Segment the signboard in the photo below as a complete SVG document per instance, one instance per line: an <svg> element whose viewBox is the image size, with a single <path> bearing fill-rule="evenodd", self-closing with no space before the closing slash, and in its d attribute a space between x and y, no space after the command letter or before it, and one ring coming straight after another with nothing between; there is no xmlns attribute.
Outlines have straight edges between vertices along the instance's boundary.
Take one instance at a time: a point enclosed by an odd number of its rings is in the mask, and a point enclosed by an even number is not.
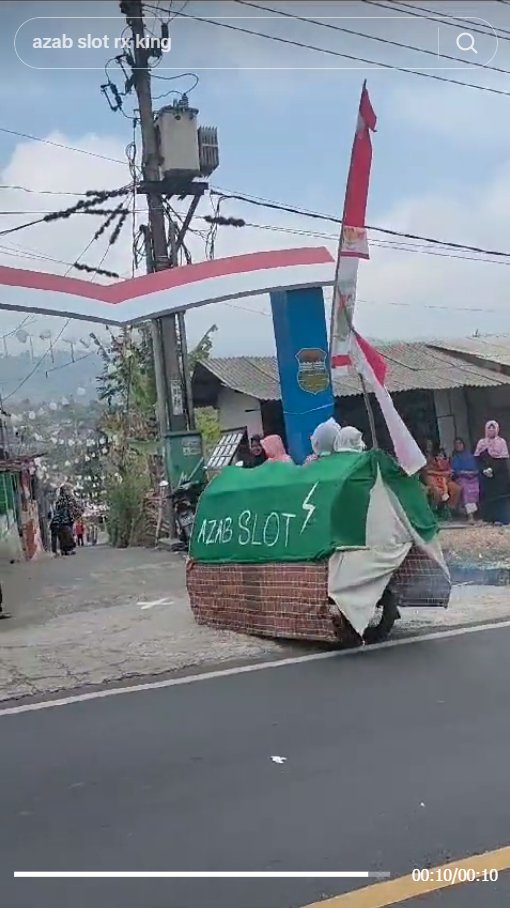
<svg viewBox="0 0 510 908"><path fill-rule="evenodd" d="M307 455L311 453L310 438L317 425L333 415L334 403L330 372L323 292L321 287L310 287L270 294L282 402L288 450L295 463L302 463Z"/></svg>
<svg viewBox="0 0 510 908"><path fill-rule="evenodd" d="M192 481L205 482L205 472L202 439L200 432L186 432L168 433L165 437L165 460L167 477L171 490L175 489L184 483Z"/></svg>

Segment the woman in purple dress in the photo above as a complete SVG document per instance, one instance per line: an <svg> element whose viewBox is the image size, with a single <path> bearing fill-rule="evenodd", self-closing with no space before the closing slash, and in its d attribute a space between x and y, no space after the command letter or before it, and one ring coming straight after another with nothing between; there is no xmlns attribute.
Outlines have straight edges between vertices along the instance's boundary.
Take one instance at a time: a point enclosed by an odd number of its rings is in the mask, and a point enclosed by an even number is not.
<svg viewBox="0 0 510 908"><path fill-rule="evenodd" d="M474 522L474 515L478 509L479 499L479 481L478 464L473 454L466 449L464 442L460 437L455 440L453 455L451 460L452 472L452 479L462 488L462 501L467 514L469 522Z"/></svg>

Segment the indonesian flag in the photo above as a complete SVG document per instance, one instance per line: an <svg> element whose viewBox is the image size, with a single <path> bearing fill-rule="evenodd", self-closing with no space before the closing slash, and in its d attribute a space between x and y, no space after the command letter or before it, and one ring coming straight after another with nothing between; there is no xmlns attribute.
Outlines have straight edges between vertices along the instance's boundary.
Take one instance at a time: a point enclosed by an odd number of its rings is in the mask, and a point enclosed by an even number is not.
<svg viewBox="0 0 510 908"><path fill-rule="evenodd" d="M387 424L397 458L402 468L411 476L424 466L425 458L396 410L385 385L387 367L384 359L353 327L359 259L369 260L369 252L366 225L366 215L372 158L371 132L375 131L377 122L365 83L362 91L347 183L333 294L330 341L332 370L347 372L349 366L354 366L376 397Z"/></svg>

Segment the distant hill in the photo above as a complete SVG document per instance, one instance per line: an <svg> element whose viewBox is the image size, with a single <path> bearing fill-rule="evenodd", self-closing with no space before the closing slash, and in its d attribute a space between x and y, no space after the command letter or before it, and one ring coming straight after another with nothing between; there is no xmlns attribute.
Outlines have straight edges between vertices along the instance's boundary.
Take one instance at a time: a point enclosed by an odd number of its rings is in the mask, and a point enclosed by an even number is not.
<svg viewBox="0 0 510 908"><path fill-rule="evenodd" d="M96 378L101 372L103 363L96 350L75 353L75 362L72 361L69 351L54 349L53 360L47 355L38 367L36 366L41 357L34 356L33 361L29 352L24 352L17 355L0 355L0 395L3 401L8 397L7 403L9 407L24 400L29 399L35 403L48 403L63 396L76 395L78 388L83 388L86 393L79 398L84 402L96 399Z"/></svg>

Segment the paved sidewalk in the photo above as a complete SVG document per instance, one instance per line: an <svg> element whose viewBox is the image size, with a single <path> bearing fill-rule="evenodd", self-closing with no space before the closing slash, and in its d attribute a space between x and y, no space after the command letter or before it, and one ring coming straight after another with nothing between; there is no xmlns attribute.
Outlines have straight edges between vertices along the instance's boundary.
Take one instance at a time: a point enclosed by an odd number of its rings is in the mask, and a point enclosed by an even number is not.
<svg viewBox="0 0 510 908"><path fill-rule="evenodd" d="M282 651L278 644L196 626L191 613L185 589L184 563L182 557L168 552L140 549L120 550L99 546L83 549L71 558L46 559L34 564L0 565L6 611L12 614L11 620L0 622L0 700L174 670L229 660L259 659Z"/></svg>
<svg viewBox="0 0 510 908"><path fill-rule="evenodd" d="M184 563L182 557L169 552L140 549L119 550L100 546L81 550L72 558L45 559L37 563L9 565L0 564L5 607L13 616L11 620L0 622L0 700L16 698L135 677L238 660L260 660L307 651L312 648L297 644L291 648L277 643L196 626L190 611L185 588ZM405 636L429 630L510 618L510 588L474 587L455 588L449 610L407 610L393 632L393 636Z"/></svg>

